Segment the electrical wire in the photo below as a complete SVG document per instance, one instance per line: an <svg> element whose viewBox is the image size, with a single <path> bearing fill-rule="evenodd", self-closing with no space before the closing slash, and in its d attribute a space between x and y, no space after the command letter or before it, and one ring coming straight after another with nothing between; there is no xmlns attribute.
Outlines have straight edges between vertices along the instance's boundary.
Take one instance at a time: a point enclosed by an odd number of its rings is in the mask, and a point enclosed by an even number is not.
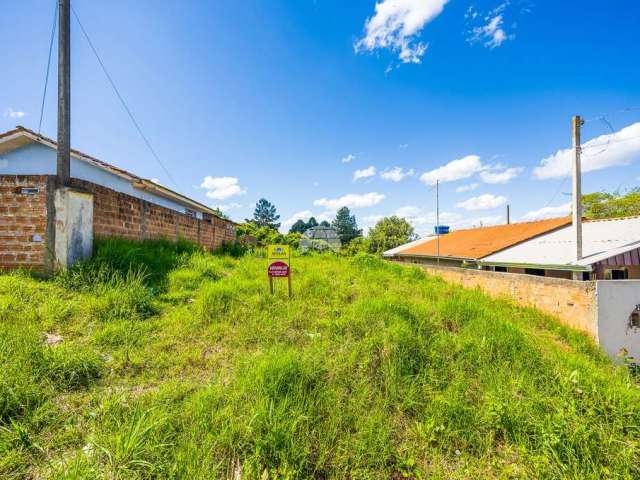
<svg viewBox="0 0 640 480"><path fill-rule="evenodd" d="M127 114L131 120L142 139L157 162L161 167L167 176L178 189L178 185L175 180L159 157L141 128L115 84L104 63L98 53L72 5L71 10L84 36L97 59L106 77Z"/></svg>
<svg viewBox="0 0 640 480"><path fill-rule="evenodd" d="M38 127L38 134L42 133L41 132L41 128L42 124L46 98L50 69L53 46L55 35L57 23L58 2L56 0L55 5L53 20L53 24L51 33L47 64L46 71L44 87L43 91L39 122Z"/></svg>

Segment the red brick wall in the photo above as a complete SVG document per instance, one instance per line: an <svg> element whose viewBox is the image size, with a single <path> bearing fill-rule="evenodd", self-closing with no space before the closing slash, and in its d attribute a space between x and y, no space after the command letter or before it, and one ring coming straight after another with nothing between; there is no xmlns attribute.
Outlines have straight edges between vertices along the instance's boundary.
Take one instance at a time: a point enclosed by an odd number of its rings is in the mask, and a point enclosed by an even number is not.
<svg viewBox="0 0 640 480"><path fill-rule="evenodd" d="M214 217L208 220L200 220L164 207L82 180L72 179L72 186L92 192L94 196L94 237L121 237L134 240L166 238L170 240L185 239L197 243L210 250L219 246L225 241L235 241L235 228L233 223ZM47 189L52 188L54 178L50 176L6 176L0 176L0 269L27 268L43 270L48 259L47 238ZM20 189L28 187L40 189L36 194L23 194Z"/></svg>
<svg viewBox="0 0 640 480"><path fill-rule="evenodd" d="M4 269L15 268L30 268L41 271L44 267L47 252L46 245L46 233L47 211L46 203L47 185L47 176L6 176L0 176L0 268ZM38 192L34 194L21 193L21 188L39 188Z"/></svg>
<svg viewBox="0 0 640 480"><path fill-rule="evenodd" d="M99 185L73 178L72 184L77 187L92 192L94 196L94 237L120 237L137 240L142 239L155 239L164 238L172 240L185 239L201 245L207 249L214 249L226 241L235 241L235 229L233 223L214 217L209 221L196 219L184 214L107 188Z"/></svg>

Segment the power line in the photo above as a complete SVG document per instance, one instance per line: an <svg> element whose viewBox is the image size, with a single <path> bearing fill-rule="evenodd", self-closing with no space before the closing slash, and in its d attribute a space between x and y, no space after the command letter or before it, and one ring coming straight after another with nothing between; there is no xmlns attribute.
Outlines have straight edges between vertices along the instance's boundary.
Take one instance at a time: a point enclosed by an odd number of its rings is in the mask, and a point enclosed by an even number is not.
<svg viewBox="0 0 640 480"><path fill-rule="evenodd" d="M47 89L49 76L53 45L55 36L57 21L58 3L56 0L55 5L53 20L53 24L51 33L47 65L46 70L45 80L43 92L42 99L38 129L38 134L41 134L41 129L43 118Z"/></svg>
<svg viewBox="0 0 640 480"><path fill-rule="evenodd" d="M627 107L617 111L611 112L593 117L584 121L584 123L589 123L593 121L599 120L604 117L607 116L611 116L615 114L631 112L630 111L640 110L640 106L633 106L631 107Z"/></svg>
<svg viewBox="0 0 640 480"><path fill-rule="evenodd" d="M139 134L155 159L175 186L178 188L178 184L160 159L156 152L143 132L140 126L120 93L97 51L89 37L74 8L71 5L71 10L80 27L81 30L90 47L97 59L103 71L115 93Z"/></svg>

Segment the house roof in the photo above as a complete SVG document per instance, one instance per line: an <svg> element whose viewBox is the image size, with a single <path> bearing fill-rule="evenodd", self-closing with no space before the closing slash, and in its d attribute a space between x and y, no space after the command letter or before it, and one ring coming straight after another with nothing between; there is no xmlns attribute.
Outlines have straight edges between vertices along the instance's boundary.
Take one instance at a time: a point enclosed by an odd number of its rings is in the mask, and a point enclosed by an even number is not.
<svg viewBox="0 0 640 480"><path fill-rule="evenodd" d="M131 181L134 187L139 190L143 190L161 197L169 199L194 210L217 216L217 214L214 210L199 202L161 185L98 159L75 149L71 149L71 156L79 160L116 175ZM22 126L18 126L14 129L0 134L0 154L8 152L29 144L38 143L53 149L57 150L57 142L45 136L35 132Z"/></svg>
<svg viewBox="0 0 640 480"><path fill-rule="evenodd" d="M444 258L452 258L466 260L477 260L540 235L567 225L571 222L570 216L536 221L457 230L439 237L439 257ZM434 257L438 256L438 242L437 237L428 237L428 238L409 243L385 252L383 256L421 256Z"/></svg>
<svg viewBox="0 0 640 480"><path fill-rule="evenodd" d="M525 265L555 267L572 270L589 270L589 266L606 259L635 249L640 248L640 216L622 218L584 221L582 227L583 258L579 260L575 259L576 245L574 230L571 225L538 236L483 258L481 263L496 265Z"/></svg>

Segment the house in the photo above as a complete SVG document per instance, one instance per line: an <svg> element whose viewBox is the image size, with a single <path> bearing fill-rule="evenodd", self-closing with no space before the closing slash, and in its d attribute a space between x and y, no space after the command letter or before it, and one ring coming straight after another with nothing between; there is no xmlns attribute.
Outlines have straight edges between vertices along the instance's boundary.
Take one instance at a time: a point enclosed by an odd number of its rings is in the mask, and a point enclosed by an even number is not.
<svg viewBox="0 0 640 480"><path fill-rule="evenodd" d="M226 241L235 241L235 223L217 216L215 211L205 205L163 186L76 150L71 150L70 185L74 196L63 205L56 195L56 167L57 143L22 126L0 134L0 268L24 267L40 270L51 268L56 254L56 231L64 223L61 215L80 214L86 221L82 228L91 230L85 237L120 237L129 239L182 238L195 242L211 250Z"/></svg>
<svg viewBox="0 0 640 480"><path fill-rule="evenodd" d="M572 218L566 217L536 221L499 225L467 229L455 230L450 233L438 236L432 236L402 245L382 253L385 258L403 262L458 267L477 267L478 261L490 255L538 236L570 225Z"/></svg>
<svg viewBox="0 0 640 480"><path fill-rule="evenodd" d="M483 257L476 263L483 269L523 273L560 278L590 280L607 280L640 279L640 217L630 217L600 220L582 220L582 258L576 259L576 240L572 225L547 232Z"/></svg>

